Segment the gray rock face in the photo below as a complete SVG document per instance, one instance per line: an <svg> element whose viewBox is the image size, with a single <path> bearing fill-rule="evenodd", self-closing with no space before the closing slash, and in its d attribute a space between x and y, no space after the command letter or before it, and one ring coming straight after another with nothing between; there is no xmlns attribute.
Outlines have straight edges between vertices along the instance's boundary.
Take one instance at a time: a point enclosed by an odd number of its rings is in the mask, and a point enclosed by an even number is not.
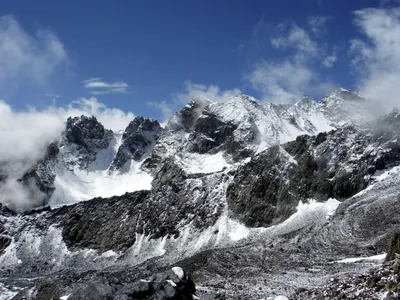
<svg viewBox="0 0 400 300"><path fill-rule="evenodd" d="M110 167L110 171L120 170L121 171L125 164L131 160L137 161L141 160L150 154L157 140L162 129L158 121L140 117L136 117L128 126L123 133L122 142L114 159Z"/></svg>
<svg viewBox="0 0 400 300"><path fill-rule="evenodd" d="M53 212L55 216L59 215L62 223L62 231L63 239L67 246L71 248L87 248L96 249L101 251L114 250L119 251L127 248L134 244L135 240L135 232L139 233L143 231L143 227L138 227L134 225L139 223L141 206L148 195L147 191L126 194L119 197L113 197L108 199L98 198L82 203L76 205L70 209L66 210L62 208Z"/></svg>
<svg viewBox="0 0 400 300"><path fill-rule="evenodd" d="M322 133L314 137L300 136L295 141L279 146L272 147L256 157L236 171L233 183L227 188L227 199L229 207L236 216L248 226L267 226L281 222L290 216L294 211L299 201L304 201L310 198L317 199L321 201L333 198L340 200L346 199L366 188L373 179L374 172L395 166L400 164L400 145L397 139L400 127L396 121L399 116L392 114L379 121L379 127L374 126L370 129L359 130L353 127L346 127L327 133Z"/></svg>

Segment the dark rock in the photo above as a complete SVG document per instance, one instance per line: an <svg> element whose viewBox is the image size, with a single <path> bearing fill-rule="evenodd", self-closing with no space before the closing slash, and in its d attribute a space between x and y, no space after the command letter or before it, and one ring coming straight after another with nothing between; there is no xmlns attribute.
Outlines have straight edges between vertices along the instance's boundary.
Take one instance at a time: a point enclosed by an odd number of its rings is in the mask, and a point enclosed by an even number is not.
<svg viewBox="0 0 400 300"><path fill-rule="evenodd" d="M0 236L0 256L6 248L11 244L12 239L10 237L4 236Z"/></svg>
<svg viewBox="0 0 400 300"><path fill-rule="evenodd" d="M108 199L98 198L75 205L62 218L62 224L63 228L62 233L64 242L71 248L90 248L102 251L112 250L121 250L130 247L135 241L135 233L140 233L141 229L136 227L140 213L141 204L149 194L148 190L128 194L118 197L112 197ZM53 214L58 214L56 209Z"/></svg>
<svg viewBox="0 0 400 300"><path fill-rule="evenodd" d="M103 125L93 116L89 117L83 115L83 116L71 118L70 116L67 120L65 135L66 141L84 147L88 149L99 148L106 148L108 145L107 140L104 139L105 135L110 131L105 129Z"/></svg>
<svg viewBox="0 0 400 300"><path fill-rule="evenodd" d="M119 284L116 284L110 280L104 279L92 282L76 291L72 293L68 299L78 300L107 299L161 299L191 300L196 291L194 282L187 276L183 278L179 278L172 272L168 270L146 279L137 280L132 282L126 281L123 285Z"/></svg>
<svg viewBox="0 0 400 300"><path fill-rule="evenodd" d="M96 159L97 152L102 149L106 149L114 138L112 131L104 128L104 127L94 116L90 117L82 115L82 116L73 118L69 117L67 121L65 133L61 145L63 148L64 155L74 158L73 160L69 159L64 162L71 169L76 165L84 169L88 167L88 165Z"/></svg>
<svg viewBox="0 0 400 300"><path fill-rule="evenodd" d="M399 232L395 234L394 235L391 240L388 248L386 260L390 261L395 259L396 258L396 254L399 255L400 253L400 234Z"/></svg>
<svg viewBox="0 0 400 300"><path fill-rule="evenodd" d="M16 294L12 299L13 300L38 299L36 300L47 299L59 299L62 295L62 294L59 287L57 283L53 282L50 282L45 280L45 281L32 288L26 288ZM91 298L94 299L96 298Z"/></svg>

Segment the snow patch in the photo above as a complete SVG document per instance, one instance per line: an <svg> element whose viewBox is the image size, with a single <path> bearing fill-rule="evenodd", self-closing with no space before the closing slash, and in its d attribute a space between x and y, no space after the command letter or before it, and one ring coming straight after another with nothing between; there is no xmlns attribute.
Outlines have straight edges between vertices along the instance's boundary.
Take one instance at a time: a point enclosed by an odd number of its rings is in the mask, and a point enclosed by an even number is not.
<svg viewBox="0 0 400 300"><path fill-rule="evenodd" d="M378 260L376 261L381 261L385 259L387 254L385 253L377 255L368 257L362 257L348 258L337 261L335 262L340 263L352 263L362 261L373 261Z"/></svg>
<svg viewBox="0 0 400 300"><path fill-rule="evenodd" d="M0 283L0 300L8 300L13 299L13 297L17 295L19 291L19 289L18 288L14 288L6 286L2 283Z"/></svg>
<svg viewBox="0 0 400 300"><path fill-rule="evenodd" d="M127 192L132 192L140 190L150 190L153 177L140 169L141 163L132 163L129 172L121 174L116 173L108 174L108 170L95 171L89 172L77 168L72 172L61 167L56 169L55 190L49 201L50 206L54 206L88 200L97 197L109 197L121 195Z"/></svg>
<svg viewBox="0 0 400 300"><path fill-rule="evenodd" d="M285 233L297 230L306 226L313 222L323 219L329 218L329 216L333 215L340 203L338 200L331 198L324 202L318 202L313 199L309 199L307 203L299 202L296 213L295 213L282 223L278 225L274 228L275 232Z"/></svg>
<svg viewBox="0 0 400 300"><path fill-rule="evenodd" d="M180 155L175 156L176 161L182 165L184 171L191 174L200 173L209 173L221 171L225 167L229 165L223 156L221 151L219 153L211 155L207 154L187 153Z"/></svg>
<svg viewBox="0 0 400 300"><path fill-rule="evenodd" d="M183 269L180 267L173 267L172 270L177 277L181 280L183 279L185 275Z"/></svg>
<svg viewBox="0 0 400 300"><path fill-rule="evenodd" d="M278 296L273 299L276 300L288 300L290 299L285 296L281 295Z"/></svg>

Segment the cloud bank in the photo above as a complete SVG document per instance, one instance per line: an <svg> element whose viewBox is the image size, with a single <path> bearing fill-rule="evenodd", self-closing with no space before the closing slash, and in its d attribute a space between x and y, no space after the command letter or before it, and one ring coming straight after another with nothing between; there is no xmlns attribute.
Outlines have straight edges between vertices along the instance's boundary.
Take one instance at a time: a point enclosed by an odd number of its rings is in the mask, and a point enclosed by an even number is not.
<svg viewBox="0 0 400 300"><path fill-rule="evenodd" d="M354 14L354 23L360 32L365 36L366 40L355 39L350 42L350 52L353 58L352 63L359 77L358 89L360 94L366 97L380 102L390 109L394 106L400 106L400 23L400 7L388 9L377 9L373 8L356 11Z"/></svg>
<svg viewBox="0 0 400 300"><path fill-rule="evenodd" d="M0 181L0 202L9 205L14 208L21 209L25 209L38 204L41 198L40 193L33 184L28 187L23 186L16 181L23 176L23 174L35 165L39 159L43 157L46 152L47 146L52 142L58 141L62 132L64 131L66 119L70 116L93 115L107 128L118 130L124 129L134 117L134 114L130 112L124 112L118 109L108 107L94 98L86 99L82 98L64 107L56 107L52 106L42 110L31 109L23 112L15 111L4 101L0 100L0 174L7 174L8 178L4 181Z"/></svg>

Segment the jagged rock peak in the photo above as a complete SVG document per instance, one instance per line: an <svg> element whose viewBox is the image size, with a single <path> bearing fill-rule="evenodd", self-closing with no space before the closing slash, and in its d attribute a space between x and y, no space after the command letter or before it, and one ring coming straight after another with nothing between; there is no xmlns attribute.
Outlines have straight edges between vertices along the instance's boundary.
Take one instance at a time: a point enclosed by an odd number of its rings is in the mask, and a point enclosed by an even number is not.
<svg viewBox="0 0 400 300"><path fill-rule="evenodd" d="M106 148L109 143L109 139L104 137L112 135L112 131L104 128L104 127L94 116L90 117L83 115L79 117L69 117L67 120L65 136L66 141L72 143L89 148L89 149L98 148Z"/></svg>
<svg viewBox="0 0 400 300"><path fill-rule="evenodd" d="M242 99L252 102L259 103L259 101L255 98L246 94L240 93L239 93L233 98L238 99Z"/></svg>
<svg viewBox="0 0 400 300"><path fill-rule="evenodd" d="M184 108L174 114L167 124L166 129L170 130L175 131L183 130L187 132L190 131L197 120L207 106L213 102L207 99L201 99L195 98L187 104L186 104Z"/></svg>
<svg viewBox="0 0 400 300"><path fill-rule="evenodd" d="M158 121L139 116L129 123L122 136L122 141L115 158L110 167L110 171L118 170L123 171L123 167L132 160L136 161L140 161L150 154L154 147L156 142L158 139L162 129Z"/></svg>
<svg viewBox="0 0 400 300"><path fill-rule="evenodd" d="M156 120L151 119L142 117L143 116L139 116L132 120L126 128L122 137L123 139L127 138L132 132L142 131L141 132L149 131L147 132L160 131L161 127L160 123Z"/></svg>
<svg viewBox="0 0 400 300"><path fill-rule="evenodd" d="M303 98L295 103L294 106L305 109L307 109L316 104L315 100L307 96L303 96Z"/></svg>

